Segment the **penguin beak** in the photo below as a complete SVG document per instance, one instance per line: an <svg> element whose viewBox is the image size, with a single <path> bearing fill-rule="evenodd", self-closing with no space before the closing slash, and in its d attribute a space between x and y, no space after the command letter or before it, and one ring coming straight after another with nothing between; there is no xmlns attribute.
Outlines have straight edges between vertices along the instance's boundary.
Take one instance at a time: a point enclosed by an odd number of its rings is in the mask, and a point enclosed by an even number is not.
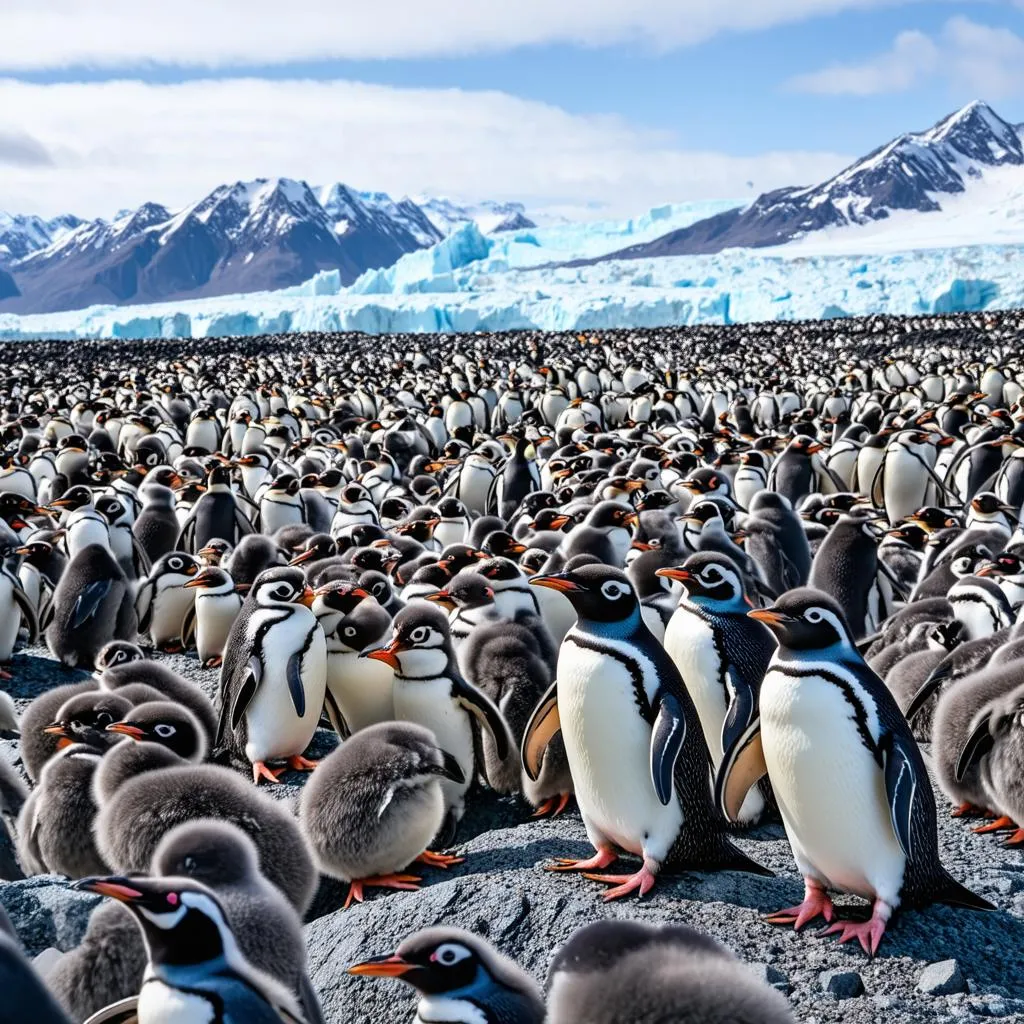
<svg viewBox="0 0 1024 1024"><path fill-rule="evenodd" d="M352 975L386 978L400 978L413 971L420 969L417 965L410 964L395 953L395 955L376 957L348 968L348 973Z"/></svg>
<svg viewBox="0 0 1024 1024"><path fill-rule="evenodd" d="M542 587L565 593L569 593L582 592L585 588L581 586L567 576L559 575L549 575L545 576L534 576L528 581L529 585Z"/></svg>
<svg viewBox="0 0 1024 1024"><path fill-rule="evenodd" d="M551 520L550 527L553 530L560 530L571 521L571 517L566 515L560 515L555 517Z"/></svg>
<svg viewBox="0 0 1024 1024"><path fill-rule="evenodd" d="M72 888L80 891L93 892L115 899L123 903L135 903L145 898L145 894L131 885L129 879L120 877L95 877L82 879L73 883Z"/></svg>
<svg viewBox="0 0 1024 1024"><path fill-rule="evenodd" d="M121 734L129 737L134 740L138 741L143 739L145 735L143 730L126 722L118 722L107 726L105 731Z"/></svg>
<svg viewBox="0 0 1024 1024"><path fill-rule="evenodd" d="M643 551L648 551L653 549L650 544L643 542L634 540L631 544L631 547L636 550Z"/></svg>
<svg viewBox="0 0 1024 1024"><path fill-rule="evenodd" d="M289 566L294 566L302 564L314 558L317 555L315 549L310 548L297 555L288 562Z"/></svg>
<svg viewBox="0 0 1024 1024"><path fill-rule="evenodd" d="M425 600L438 604L450 610L454 609L456 605L446 590L441 590L424 596Z"/></svg>
<svg viewBox="0 0 1024 1024"><path fill-rule="evenodd" d="M183 589L203 588L206 585L210 578L204 574L201 573L183 585Z"/></svg>
<svg viewBox="0 0 1024 1024"><path fill-rule="evenodd" d="M375 649L361 654L360 657L364 657L369 659L379 661L388 665L393 669L398 670L400 666L397 654L400 649L399 641L395 640L386 647Z"/></svg>
<svg viewBox="0 0 1024 1024"><path fill-rule="evenodd" d="M684 567L676 568L662 568L655 571L655 575L673 580L681 583L685 583L693 578L692 573Z"/></svg>
<svg viewBox="0 0 1024 1024"><path fill-rule="evenodd" d="M629 480L624 487L627 492L633 492L645 488L645 482L641 480Z"/></svg>
<svg viewBox="0 0 1024 1024"><path fill-rule="evenodd" d="M762 609L756 609L746 613L748 617L752 618L764 623L770 627L777 626L789 619L785 614L772 608L764 608Z"/></svg>
<svg viewBox="0 0 1024 1024"><path fill-rule="evenodd" d="M66 728L61 722L55 722L50 725L43 728L42 733L61 737L68 739Z"/></svg>
<svg viewBox="0 0 1024 1024"><path fill-rule="evenodd" d="M306 585L301 595L297 600L300 604L304 605L308 608L311 608L315 598L315 594L312 588Z"/></svg>

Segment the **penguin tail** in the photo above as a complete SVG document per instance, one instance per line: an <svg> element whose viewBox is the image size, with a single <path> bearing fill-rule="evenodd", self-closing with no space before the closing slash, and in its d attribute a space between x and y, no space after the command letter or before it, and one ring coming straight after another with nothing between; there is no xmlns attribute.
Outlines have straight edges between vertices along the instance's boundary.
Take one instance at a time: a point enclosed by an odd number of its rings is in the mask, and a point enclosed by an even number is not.
<svg viewBox="0 0 1024 1024"><path fill-rule="evenodd" d="M721 865L723 869L737 871L767 877L775 877L775 873L752 859L731 843L727 843L726 854Z"/></svg>
<svg viewBox="0 0 1024 1024"><path fill-rule="evenodd" d="M934 897L935 901L946 905L980 911L993 911L997 909L995 905L965 887L954 879L947 873L943 872L943 876L940 880L938 891Z"/></svg>

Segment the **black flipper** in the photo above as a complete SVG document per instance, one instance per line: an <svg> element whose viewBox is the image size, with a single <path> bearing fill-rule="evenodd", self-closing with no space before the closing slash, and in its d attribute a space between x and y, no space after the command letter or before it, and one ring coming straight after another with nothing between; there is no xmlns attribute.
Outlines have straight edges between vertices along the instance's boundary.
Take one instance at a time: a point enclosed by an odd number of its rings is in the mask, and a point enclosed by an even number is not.
<svg viewBox="0 0 1024 1024"><path fill-rule="evenodd" d="M985 712L980 716L978 721L962 748L955 770L955 778L957 782L961 782L971 768L975 765L993 749L994 741L990 729L991 712Z"/></svg>
<svg viewBox="0 0 1024 1024"><path fill-rule="evenodd" d="M997 909L995 905L965 887L943 871L944 877L933 898L937 902L952 906L965 908L980 911L993 911Z"/></svg>
<svg viewBox="0 0 1024 1024"><path fill-rule="evenodd" d="M453 691L453 699L463 708L473 714L490 733L495 744L496 752L500 760L504 761L508 754L512 744L509 728L497 706L481 691L457 675L452 679Z"/></svg>
<svg viewBox="0 0 1024 1024"><path fill-rule="evenodd" d="M524 732L521 748L522 761L527 774L532 781L537 781L540 774L544 751L561 728L558 711L556 682L552 682L533 712Z"/></svg>
<svg viewBox="0 0 1024 1024"><path fill-rule="evenodd" d="M302 678L302 667L304 655L308 649L309 643L312 638L313 633L311 632L302 648L292 654L288 661L286 673L288 689L298 718L304 717L306 706L306 698Z"/></svg>
<svg viewBox="0 0 1024 1024"><path fill-rule="evenodd" d="M892 823L898 842L909 861L913 856L913 840L912 819L915 796L920 783L912 754L908 749L906 740L890 732L883 741L883 760L885 784Z"/></svg>
<svg viewBox="0 0 1024 1024"><path fill-rule="evenodd" d="M671 692L663 691L657 700L658 708L651 735L650 764L651 776L657 796L662 805L667 806L673 795L674 771L686 737L686 723L685 712L681 703Z"/></svg>
<svg viewBox="0 0 1024 1024"><path fill-rule="evenodd" d="M37 642L40 628L36 612L31 600L19 584L11 588L15 603L19 605L23 619L28 629L28 642L31 646Z"/></svg>
<svg viewBox="0 0 1024 1024"><path fill-rule="evenodd" d="M263 668L262 663L258 657L253 656L249 661L244 675L239 685L238 691L231 707L230 721L232 729L236 729L241 721L259 686L263 676Z"/></svg>
<svg viewBox="0 0 1024 1024"><path fill-rule="evenodd" d="M757 698L750 686L743 680L733 666L729 666L728 672L732 693L732 698L722 728L722 750L728 752L757 716Z"/></svg>
<svg viewBox="0 0 1024 1024"><path fill-rule="evenodd" d="M944 680L952 674L952 662L944 659L932 672L914 695L906 711L905 716L908 722L912 722L931 696L936 692Z"/></svg>
<svg viewBox="0 0 1024 1024"><path fill-rule="evenodd" d="M112 583L110 579L95 581L86 585L79 594L72 611L70 624L71 628L79 628L96 614L102 602L111 590Z"/></svg>
<svg viewBox="0 0 1024 1024"><path fill-rule="evenodd" d="M344 740L349 738L352 734L351 728L345 718L332 693L328 689L325 694L325 706L330 723L335 732Z"/></svg>

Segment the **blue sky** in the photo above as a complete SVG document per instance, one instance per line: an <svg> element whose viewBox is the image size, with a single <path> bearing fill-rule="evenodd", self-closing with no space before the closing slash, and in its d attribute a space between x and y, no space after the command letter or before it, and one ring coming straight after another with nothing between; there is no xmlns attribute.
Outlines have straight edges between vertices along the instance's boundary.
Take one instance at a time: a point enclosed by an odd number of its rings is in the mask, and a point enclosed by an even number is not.
<svg viewBox="0 0 1024 1024"><path fill-rule="evenodd" d="M553 208L595 207L622 214L668 200L727 197L818 178L902 131L922 128L974 98L987 99L1005 118L1024 123L1024 0L916 2L896 0L648 0L642 11L618 0L522 0L514 4L438 0L430 7L408 0L380 0L374 5L306 0L284 24L279 4L261 0L177 0L175 17L126 0L8 0L14 30L0 34L0 209L104 215L149 198L179 206L224 180L257 176L295 175L317 183L340 179L367 188L518 199ZM67 32L53 32L56 9Z"/></svg>

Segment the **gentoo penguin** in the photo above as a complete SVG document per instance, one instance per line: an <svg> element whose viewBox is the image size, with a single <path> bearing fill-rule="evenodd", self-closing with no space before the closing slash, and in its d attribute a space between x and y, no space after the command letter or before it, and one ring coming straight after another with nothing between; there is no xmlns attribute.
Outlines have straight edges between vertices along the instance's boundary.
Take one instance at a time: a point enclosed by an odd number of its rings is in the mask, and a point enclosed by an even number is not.
<svg viewBox="0 0 1024 1024"><path fill-rule="evenodd" d="M195 592L185 586L196 577L202 567L197 558L184 552L171 551L157 560L138 590L135 603L140 633L149 635L156 647L168 653L179 652L182 648L182 634L185 615L194 606Z"/></svg>
<svg viewBox="0 0 1024 1024"><path fill-rule="evenodd" d="M253 532L253 527L239 505L231 484L230 470L226 466L214 463L207 475L207 488L193 507L183 526L174 546L184 551L197 552L206 547L211 541L218 540L236 546L241 538Z"/></svg>
<svg viewBox="0 0 1024 1024"><path fill-rule="evenodd" d="M451 497L445 497L437 504L437 514L438 522L433 531L433 539L443 550L453 544L463 544L467 542L471 523L470 516L465 504L457 498Z"/></svg>
<svg viewBox="0 0 1024 1024"><path fill-rule="evenodd" d="M23 807L17 823L19 861L27 872L34 874L56 873L76 879L108 868L93 835L93 825L97 810L92 791L94 775L102 757L102 750L74 743L60 751L45 763L41 771L38 784Z"/></svg>
<svg viewBox="0 0 1024 1024"><path fill-rule="evenodd" d="M126 736L137 742L146 741L158 743L170 750L184 760L199 763L205 760L209 750L207 735L201 723L195 715L184 706L170 701L147 701L135 706L123 713L122 717L105 726L106 732L119 736ZM108 695L116 699L117 693Z"/></svg>
<svg viewBox="0 0 1024 1024"><path fill-rule="evenodd" d="M494 501L498 516L508 522L527 494L541 489L541 482L536 460L536 449L532 441L526 436L512 439L514 447L501 472L496 478Z"/></svg>
<svg viewBox="0 0 1024 1024"><path fill-rule="evenodd" d="M417 1012L417 1021L445 1021L454 1024L541 1024L545 1019L544 999L535 981L512 961L500 954L484 938L458 928L436 927L422 930L404 939L393 954L378 956L348 968L350 974L366 977L399 978L416 989L420 996Z"/></svg>
<svg viewBox="0 0 1024 1024"><path fill-rule="evenodd" d="M216 745L248 759L255 783L262 777L276 783L280 772L267 767L266 761L286 759L292 769L307 770L316 765L301 756L313 738L324 704L326 685L326 640L311 607L314 597L300 570L292 566L266 570L257 578L229 633L220 678L220 715Z"/></svg>
<svg viewBox="0 0 1024 1024"><path fill-rule="evenodd" d="M258 521L260 532L271 535L284 526L306 522L304 508L300 495L300 480L291 473L284 473L273 479L260 495Z"/></svg>
<svg viewBox="0 0 1024 1024"><path fill-rule="evenodd" d="M553 558L549 571L559 568L577 555L584 554L594 556L604 564L620 568L624 565L626 556L632 541L632 529L638 521L638 516L634 509L620 502L604 501L594 506L581 524L570 532L556 553L557 561Z"/></svg>
<svg viewBox="0 0 1024 1024"><path fill-rule="evenodd" d="M82 879L75 887L118 900L132 912L145 940L148 962L138 1000L138 1021L222 1021L226 1024L304 1024L300 1002L284 985L253 967L243 955L227 920L225 910L211 889L189 878L126 877L110 876Z"/></svg>
<svg viewBox="0 0 1024 1024"><path fill-rule="evenodd" d="M145 503L133 526L133 533L139 545L145 553L150 563L155 563L169 552L175 550L180 530L180 526L175 510L174 492L168 487L153 483L148 483L139 490Z"/></svg>
<svg viewBox="0 0 1024 1024"><path fill-rule="evenodd" d="M3 925L0 929L0 984L5 994L4 1016L11 1021L31 1021L35 1024L71 1024L71 1018L66 1015L47 986L36 972L22 951L18 940L4 912Z"/></svg>
<svg viewBox="0 0 1024 1024"><path fill-rule="evenodd" d="M269 568L286 564L286 559L283 552L271 538L258 534L250 534L243 538L234 549L226 563L227 568L239 589L248 589L256 578L264 571Z"/></svg>
<svg viewBox="0 0 1024 1024"><path fill-rule="evenodd" d="M441 780L461 785L466 779L455 757L439 747L431 731L410 722L391 722L371 726L356 733L321 762L302 791L299 803L299 823L321 872L350 884L345 908L364 899L364 888L373 887L413 890L419 888L420 878L404 872L415 861L444 869L462 860L426 850L442 826L447 811Z"/></svg>
<svg viewBox="0 0 1024 1024"><path fill-rule="evenodd" d="M684 924L654 925L634 920L602 920L579 928L556 954L548 972L548 1024L659 1024L669 1021L690 1021L702 1024L792 1024L793 1016L786 997L756 977L714 939Z"/></svg>
<svg viewBox="0 0 1024 1024"><path fill-rule="evenodd" d="M359 657L363 651L378 644L388 631L391 621L387 612L361 588L337 580L316 590L312 609L326 636L327 654L325 709L335 731L344 739L365 727L394 719L394 671L384 662Z"/></svg>
<svg viewBox="0 0 1024 1024"><path fill-rule="evenodd" d="M35 605L24 589L19 577L9 569L4 559L15 553L16 549L5 549L0 545L0 664L8 663L11 659L22 623L28 628L28 644L33 645L38 640L39 626Z"/></svg>
<svg viewBox="0 0 1024 1024"><path fill-rule="evenodd" d="M98 693L95 679L87 679L80 682L59 685L41 694L32 701L21 715L20 724L21 735L19 744L22 764L30 781L37 782L44 763L67 744L66 737L60 734L43 731L56 720L59 710L71 697L88 692Z"/></svg>
<svg viewBox="0 0 1024 1024"><path fill-rule="evenodd" d="M465 794L476 775L477 761L474 722L489 731L499 758L504 759L512 746L507 724L498 709L488 697L465 680L458 667L451 640L448 620L441 610L419 603L407 607L394 619L392 641L385 647L366 651L363 656L386 663L394 669L394 708L397 721L417 723L434 733L439 746L458 761L463 778L461 782L449 778L442 784L447 814L446 830L451 831L464 813Z"/></svg>
<svg viewBox="0 0 1024 1024"><path fill-rule="evenodd" d="M175 826L202 818L214 818L237 825L257 845L262 873L282 891L301 914L309 908L316 886L316 870L290 808L258 791L235 771L216 765L187 763L161 742L127 740L116 745L104 757L95 778L93 792L100 804L93 831L102 857L113 870L131 872L147 869L163 837Z"/></svg>
<svg viewBox="0 0 1024 1024"><path fill-rule="evenodd" d="M587 565L565 574L533 577L530 584L560 590L571 599L579 617L563 642L558 656L556 680L538 705L523 740L523 761L528 774L535 779L546 743L561 729L579 808L596 855L586 860L558 862L551 870L600 871L618 859L620 849L643 858L642 868L632 875L587 874L595 880L615 884L605 895L605 900L650 891L663 867L726 868L767 873L732 845L712 801L707 771L709 756L697 712L673 662L644 625L636 593L623 571L605 565Z"/></svg>
<svg viewBox="0 0 1024 1024"><path fill-rule="evenodd" d="M242 598L235 586L235 582L227 571L218 567L206 566L183 586L187 589L194 589L196 593L193 606L186 611L183 621L181 639L186 648L194 643L200 661L206 669L220 666L230 630L242 606Z"/></svg>
<svg viewBox="0 0 1024 1024"><path fill-rule="evenodd" d="M51 654L65 666L90 668L98 651L113 639L132 640L137 633L137 619L130 586L123 572L107 548L98 543L86 547L71 559L55 590L52 605L52 619L46 631L47 644Z"/></svg>
<svg viewBox="0 0 1024 1024"><path fill-rule="evenodd" d="M700 552L693 555L680 567L657 570L659 575L680 583L685 591L666 630L663 646L679 671L682 681L696 708L713 767L716 772L727 751L757 715L760 684L776 646L766 627L746 616L753 604L744 590L740 571L725 556ZM742 824L755 823L765 814L767 793L752 789L738 818Z"/></svg>
<svg viewBox="0 0 1024 1024"><path fill-rule="evenodd" d="M779 647L761 684L759 714L726 754L715 787L726 817L734 821L750 785L768 771L797 866L806 880L804 903L769 916L769 923L801 926L821 915L829 924L835 914L828 888L854 893L872 901L871 918L862 922L836 921L827 932L840 934L840 943L856 938L872 957L877 950L889 919L898 908L939 901L980 910L993 907L955 881L939 863L935 801L923 759L896 701L857 651L839 604L819 591L804 587L785 594L774 606L748 613L771 628ZM841 813L837 814L835 793L843 792Z"/></svg>
<svg viewBox="0 0 1024 1024"><path fill-rule="evenodd" d="M760 567L769 590L775 593L782 593L786 590L805 585L811 568L811 551L800 518L785 497L765 490L751 499L748 516L743 520L743 531L746 536L744 550Z"/></svg>

